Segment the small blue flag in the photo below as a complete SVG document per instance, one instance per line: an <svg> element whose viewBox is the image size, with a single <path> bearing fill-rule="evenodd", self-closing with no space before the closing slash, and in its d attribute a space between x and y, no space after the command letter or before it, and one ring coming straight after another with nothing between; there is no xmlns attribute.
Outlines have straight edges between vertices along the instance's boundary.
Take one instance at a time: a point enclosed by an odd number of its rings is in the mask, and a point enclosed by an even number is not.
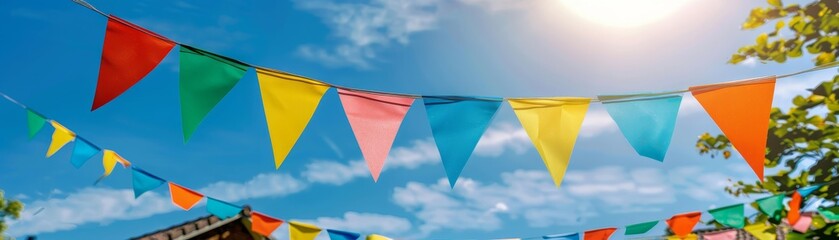
<svg viewBox="0 0 839 240"><path fill-rule="evenodd" d="M330 240L357 240L360 236L360 234L356 233L343 231L339 230L327 229L327 232L329 236Z"/></svg>
<svg viewBox="0 0 839 240"><path fill-rule="evenodd" d="M607 100L603 102L607 111L614 120L625 137L634 148L638 154L661 162L663 161L670 144L674 129L682 96L680 95L671 95L667 96L662 96L638 99L617 100L613 101ZM602 100L611 96L598 96Z"/></svg>
<svg viewBox="0 0 839 240"><path fill-rule="evenodd" d="M166 182L166 181L143 170L132 166L132 181L134 192L135 199L144 193L160 186Z"/></svg>
<svg viewBox="0 0 839 240"><path fill-rule="evenodd" d="M241 207L222 201L209 197L207 197L207 203L206 207L207 211L221 219L226 219L238 215L242 211Z"/></svg>
<svg viewBox="0 0 839 240"><path fill-rule="evenodd" d="M820 184L818 184L816 185L810 186L802 188L801 188L797 190L802 197L806 197L816 190L822 187L824 185Z"/></svg>
<svg viewBox="0 0 839 240"><path fill-rule="evenodd" d="M101 151L101 150L86 140L77 136L76 139L74 148L71 157L71 161L72 165L76 168L81 168L84 163L89 159Z"/></svg>
<svg viewBox="0 0 839 240"><path fill-rule="evenodd" d="M546 235L541 238L545 239L549 239L564 240L579 240L580 238L579 233L566 233L564 234L558 234L550 235Z"/></svg>

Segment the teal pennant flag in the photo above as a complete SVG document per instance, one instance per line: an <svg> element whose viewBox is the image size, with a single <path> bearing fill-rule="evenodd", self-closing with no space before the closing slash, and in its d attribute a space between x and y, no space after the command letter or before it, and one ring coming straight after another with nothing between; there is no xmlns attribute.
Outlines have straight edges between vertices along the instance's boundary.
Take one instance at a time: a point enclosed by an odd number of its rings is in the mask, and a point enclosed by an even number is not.
<svg viewBox="0 0 839 240"><path fill-rule="evenodd" d="M102 150L92 144L86 140L77 136L76 139L74 148L71 157L71 162L74 167L78 169L89 159L101 151Z"/></svg>
<svg viewBox="0 0 839 240"><path fill-rule="evenodd" d="M737 204L733 205L709 210L709 212L714 218L718 222L726 226L734 228L741 229L745 226L744 205L742 204Z"/></svg>
<svg viewBox="0 0 839 240"><path fill-rule="evenodd" d="M659 96L643 98L629 99L625 96L601 96L597 97L604 102L603 103L607 111L617 124L622 133L638 154L659 161L663 161L670 144L674 129L682 97L681 95L670 95L668 96Z"/></svg>
<svg viewBox="0 0 839 240"><path fill-rule="evenodd" d="M647 233L649 231L659 223L658 219L657 221L652 221L640 223L629 225L625 227L625 235L635 235Z"/></svg>
<svg viewBox="0 0 839 240"><path fill-rule="evenodd" d="M42 128L43 128L46 123L47 122L45 118L31 110L27 109L27 113L28 135L31 140Z"/></svg>
<svg viewBox="0 0 839 240"><path fill-rule="evenodd" d="M327 231L330 240L357 240L360 238L360 234L351 232L343 231L339 230L327 229Z"/></svg>
<svg viewBox="0 0 839 240"><path fill-rule="evenodd" d="M801 188L797 190L802 197L806 197L816 190L817 190L823 186L822 184L817 184L815 185L802 188Z"/></svg>
<svg viewBox="0 0 839 240"><path fill-rule="evenodd" d="M562 234L546 235L541 238L543 239L564 240L578 240L581 238L580 237L579 233L564 233L566 234Z"/></svg>
<svg viewBox="0 0 839 240"><path fill-rule="evenodd" d="M784 209L783 200L785 196L782 194L764 198L756 200L758 206L760 211L770 217L770 221L774 223L779 223L782 217L782 213Z"/></svg>
<svg viewBox="0 0 839 240"><path fill-rule="evenodd" d="M470 97L423 97L424 103L434 139L440 154L450 185L453 187L481 137L503 101L499 98L483 98L479 99Z"/></svg>
<svg viewBox="0 0 839 240"><path fill-rule="evenodd" d="M158 177L136 167L132 167L132 182L134 193L135 198L137 198L141 195L146 192L154 189L160 186L166 182L166 181Z"/></svg>
<svg viewBox="0 0 839 240"><path fill-rule="evenodd" d="M248 69L247 65L238 61L188 46L180 45L180 94L184 139L188 140L204 118L240 80Z"/></svg>
<svg viewBox="0 0 839 240"><path fill-rule="evenodd" d="M207 197L207 203L206 207L207 211L221 219L226 219L238 215L242 210L242 208L238 206L222 201L209 197Z"/></svg>

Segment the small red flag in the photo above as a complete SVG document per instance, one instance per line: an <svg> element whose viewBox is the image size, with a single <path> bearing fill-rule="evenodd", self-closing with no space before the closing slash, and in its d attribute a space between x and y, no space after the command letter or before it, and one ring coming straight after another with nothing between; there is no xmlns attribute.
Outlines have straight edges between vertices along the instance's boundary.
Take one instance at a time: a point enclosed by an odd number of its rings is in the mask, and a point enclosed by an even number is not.
<svg viewBox="0 0 839 240"><path fill-rule="evenodd" d="M802 202L802 197L798 191L794 191L794 192L791 199L788 204L789 204L790 209L788 213L788 220L790 225L794 225L798 222L801 217L801 213L800 210Z"/></svg>

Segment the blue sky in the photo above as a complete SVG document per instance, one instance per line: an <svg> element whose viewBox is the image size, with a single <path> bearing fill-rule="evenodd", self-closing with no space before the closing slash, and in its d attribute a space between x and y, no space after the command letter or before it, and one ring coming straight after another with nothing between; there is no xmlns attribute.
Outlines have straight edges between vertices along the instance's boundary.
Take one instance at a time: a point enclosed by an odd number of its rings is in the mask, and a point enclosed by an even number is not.
<svg viewBox="0 0 839 240"><path fill-rule="evenodd" d="M178 60L176 50L139 84L96 112L89 112L97 77L106 19L69 1L42 3L30 1L1 1L0 28L4 31L0 59L5 76L0 89L99 145L114 150L151 173L220 199L247 205L273 216L310 222L323 227L412 239L476 239L536 236L629 224L665 218L677 213L748 201L727 196L723 190L729 179L752 181L756 178L739 155L727 160L698 156L693 148L697 134L720 131L691 96L685 96L669 153L663 163L637 156L600 104L593 104L585 121L563 185L557 189L508 105L502 106L453 190L449 188L421 104L415 104L406 117L378 183L371 180L334 89L330 90L281 169L275 171L256 78L252 70L203 121L189 143L182 143L177 85ZM751 62L735 66L724 63L739 46L753 42L756 33L738 29L750 9L765 1L691 1L659 21L627 29L592 23L552 0L433 0L407 1L361 0L341 3L327 0L255 1L96 1L91 1L96 7L184 43L239 59L343 85L387 91L427 94L509 96L580 96L680 89L693 85L792 72L812 66L806 57L782 65ZM11 236L35 234L41 239L118 239L136 236L208 214L200 206L186 213L171 206L165 186L133 200L129 171L119 168L99 185L92 184L102 171L96 158L77 171L69 163L69 147L48 160L43 157L49 142L49 129L27 141L24 111L11 104L0 104L0 124L0 188L28 205L20 220L11 223ZM774 105L788 108L791 97L834 73L828 71L779 80ZM274 234L281 239L287 234L285 226Z"/></svg>

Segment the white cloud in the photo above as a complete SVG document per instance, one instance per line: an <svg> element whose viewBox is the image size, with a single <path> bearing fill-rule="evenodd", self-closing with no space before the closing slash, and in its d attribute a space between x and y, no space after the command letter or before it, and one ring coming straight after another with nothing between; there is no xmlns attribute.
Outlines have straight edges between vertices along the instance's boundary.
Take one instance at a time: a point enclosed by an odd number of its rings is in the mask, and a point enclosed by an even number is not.
<svg viewBox="0 0 839 240"><path fill-rule="evenodd" d="M508 10L512 10L525 9L534 6L535 3L543 2L543 0L458 0L467 5L472 5L480 7L490 12L496 12Z"/></svg>
<svg viewBox="0 0 839 240"><path fill-rule="evenodd" d="M395 216L370 213L347 212L341 217L322 217L312 220L301 220L301 222L311 223L325 229L337 229L361 233L374 233L394 236L406 233L412 229L412 225L410 221L404 218Z"/></svg>

